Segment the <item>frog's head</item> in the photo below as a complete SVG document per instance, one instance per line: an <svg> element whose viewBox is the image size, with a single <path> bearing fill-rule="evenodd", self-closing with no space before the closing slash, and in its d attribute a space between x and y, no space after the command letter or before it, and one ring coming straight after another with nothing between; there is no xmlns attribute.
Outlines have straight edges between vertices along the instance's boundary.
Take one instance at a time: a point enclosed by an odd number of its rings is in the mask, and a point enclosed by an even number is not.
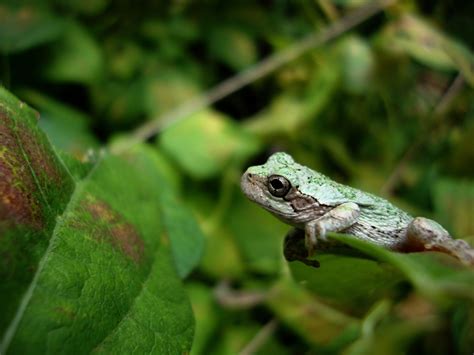
<svg viewBox="0 0 474 355"><path fill-rule="evenodd" d="M246 172L242 175L241 182L241 186L242 190L247 197L282 219L288 222L293 222L300 215L300 211L315 203L315 200L310 196L302 194L299 189L300 185L307 183L308 179L312 179L315 172L308 168L295 162L291 156L282 152L274 153L263 165L249 167Z"/></svg>

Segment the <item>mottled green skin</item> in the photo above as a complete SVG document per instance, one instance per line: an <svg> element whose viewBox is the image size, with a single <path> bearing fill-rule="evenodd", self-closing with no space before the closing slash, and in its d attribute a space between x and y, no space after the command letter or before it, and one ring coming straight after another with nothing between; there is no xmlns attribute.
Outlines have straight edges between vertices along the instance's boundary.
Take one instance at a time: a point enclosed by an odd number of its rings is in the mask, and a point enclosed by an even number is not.
<svg viewBox="0 0 474 355"><path fill-rule="evenodd" d="M279 152L272 155L264 165L250 167L247 172L264 180L271 175L280 175L285 177L303 194L311 197L318 202L322 214L326 211L347 202L354 202L360 207L360 215L356 223L344 231L388 248L397 249L405 242L406 227L414 218L382 198L338 183L319 173L305 166L296 163L291 156L283 152ZM276 197L254 185L250 186L243 179L242 188L245 194L252 200L258 203L278 217L287 223L296 227L303 228L307 220L302 220L297 216L288 202L281 198ZM310 215L307 219L314 218Z"/></svg>

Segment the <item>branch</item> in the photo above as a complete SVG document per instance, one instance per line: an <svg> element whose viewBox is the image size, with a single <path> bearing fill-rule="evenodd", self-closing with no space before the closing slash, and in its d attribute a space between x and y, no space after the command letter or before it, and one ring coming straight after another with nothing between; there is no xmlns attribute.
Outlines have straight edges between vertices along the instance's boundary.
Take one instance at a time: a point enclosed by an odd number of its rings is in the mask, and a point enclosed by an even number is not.
<svg viewBox="0 0 474 355"><path fill-rule="evenodd" d="M257 291L237 291L232 289L228 281L224 280L219 283L215 288L214 293L215 298L219 304L225 308L232 309L248 309L256 306L262 303L266 298L266 293Z"/></svg>
<svg viewBox="0 0 474 355"><path fill-rule="evenodd" d="M277 328L279 322L275 319L272 319L266 324L262 328L248 344L241 351L238 355L248 355L255 354L267 341Z"/></svg>
<svg viewBox="0 0 474 355"><path fill-rule="evenodd" d="M237 91L243 87L269 74L285 64L292 61L310 50L320 46L350 30L356 26L382 11L387 7L395 3L398 0L381 0L376 2L372 2L350 13L319 32L309 35L293 45L264 59L258 63L232 77L225 80L220 83L206 92L191 99L175 109L147 122L135 130L132 134L132 139L126 141L113 147L112 151L116 153L121 152L140 142L147 140L168 127L184 119L190 115L204 108Z"/></svg>

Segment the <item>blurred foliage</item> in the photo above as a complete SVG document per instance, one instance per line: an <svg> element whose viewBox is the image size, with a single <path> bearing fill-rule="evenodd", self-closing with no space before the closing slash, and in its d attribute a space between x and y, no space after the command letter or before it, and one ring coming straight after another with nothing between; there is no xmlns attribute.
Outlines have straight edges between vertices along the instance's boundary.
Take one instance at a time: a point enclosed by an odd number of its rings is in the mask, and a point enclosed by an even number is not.
<svg viewBox="0 0 474 355"><path fill-rule="evenodd" d="M191 354L233 354L254 345L255 339L263 339L257 346L258 353L377 354L421 353L432 354L465 354L474 352L474 274L450 258L431 253L400 255L342 236L332 236L350 246L349 252L329 252L317 256L320 269L282 259L282 243L288 227L245 199L239 191L240 173L249 165L263 162L269 154L280 149L291 153L295 159L343 183L384 196L411 213L436 218L456 236L474 242L474 56L474 2L449 0L400 0L361 25L287 63L269 75L174 124L134 151L136 161L146 165L150 158L162 178L139 189L126 168L113 168L125 179L119 185L130 192L150 189L150 197L169 189L176 198L161 198L156 207L165 220L191 219L177 200L182 199L194 213L207 240L201 262L185 281L197 324ZM4 0L0 2L0 81L8 90L41 113L39 123L75 181L84 181L96 158L115 160L107 152L97 153L98 149L130 137L132 130L176 108L215 85L337 21L369 0L345 0L233 2L205 1L142 2L101 0ZM175 222L162 227L170 233L171 250L181 276L190 271L199 253L186 244L197 232ZM224 282L233 286L226 294L215 292ZM103 189L121 196L122 191L111 191L112 185Z"/></svg>

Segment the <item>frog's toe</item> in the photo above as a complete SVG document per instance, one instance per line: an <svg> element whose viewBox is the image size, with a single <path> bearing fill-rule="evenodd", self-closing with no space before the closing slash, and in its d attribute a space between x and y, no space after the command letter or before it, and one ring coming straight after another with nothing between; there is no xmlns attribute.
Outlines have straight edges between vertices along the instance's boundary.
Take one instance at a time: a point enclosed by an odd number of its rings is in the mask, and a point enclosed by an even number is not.
<svg viewBox="0 0 474 355"><path fill-rule="evenodd" d="M306 234L305 237L305 246L308 253L308 257L310 257L314 255L316 249L317 241L316 236L313 234Z"/></svg>
<svg viewBox="0 0 474 355"><path fill-rule="evenodd" d="M314 227L315 231L315 235L317 235L319 240L326 242L327 240L327 231L324 225L320 223L316 223Z"/></svg>

